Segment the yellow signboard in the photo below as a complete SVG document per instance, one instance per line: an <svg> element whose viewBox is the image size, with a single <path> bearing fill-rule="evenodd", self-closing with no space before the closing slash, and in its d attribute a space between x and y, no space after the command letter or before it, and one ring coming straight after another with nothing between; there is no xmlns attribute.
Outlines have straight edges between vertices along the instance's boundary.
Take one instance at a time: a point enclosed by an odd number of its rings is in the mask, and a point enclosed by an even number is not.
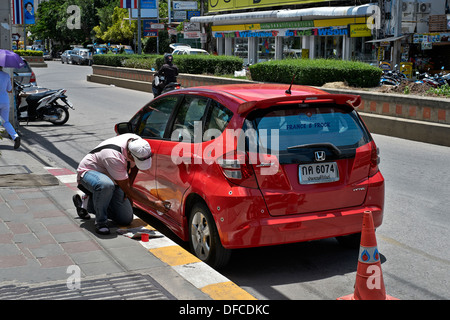
<svg viewBox="0 0 450 320"><path fill-rule="evenodd" d="M400 72L404 74L409 78L412 78L412 63L410 62L401 62L400 68Z"/></svg>
<svg viewBox="0 0 450 320"><path fill-rule="evenodd" d="M349 25L350 34L349 32L350 37L368 37L372 36L371 30L368 28L367 24L351 24L353 25Z"/></svg>
<svg viewBox="0 0 450 320"><path fill-rule="evenodd" d="M346 18L330 19L326 19L314 20L314 27L322 27L341 26L345 26L349 24L360 23L362 24L366 22L366 18L364 17L357 17L355 18Z"/></svg>
<svg viewBox="0 0 450 320"><path fill-rule="evenodd" d="M218 12L224 10L236 10L252 8L257 8L274 6L287 5L294 5L310 3L324 2L328 0L208 0L208 6L209 12Z"/></svg>

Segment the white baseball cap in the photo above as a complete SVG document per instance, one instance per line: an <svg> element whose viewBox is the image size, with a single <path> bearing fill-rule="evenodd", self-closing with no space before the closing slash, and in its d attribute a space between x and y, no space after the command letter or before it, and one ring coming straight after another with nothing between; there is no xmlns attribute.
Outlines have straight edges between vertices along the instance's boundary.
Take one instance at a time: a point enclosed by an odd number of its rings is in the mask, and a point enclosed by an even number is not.
<svg viewBox="0 0 450 320"><path fill-rule="evenodd" d="M128 144L128 149L130 152L138 169L141 170L147 170L151 168L152 162L151 156L152 156L151 148L148 142L140 137L136 139L132 139Z"/></svg>

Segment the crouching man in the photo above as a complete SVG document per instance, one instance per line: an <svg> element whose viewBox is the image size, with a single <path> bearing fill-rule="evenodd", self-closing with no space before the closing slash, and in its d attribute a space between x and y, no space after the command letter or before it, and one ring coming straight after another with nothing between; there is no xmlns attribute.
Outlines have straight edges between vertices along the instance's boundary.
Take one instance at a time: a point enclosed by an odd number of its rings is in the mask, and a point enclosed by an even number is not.
<svg viewBox="0 0 450 320"><path fill-rule="evenodd" d="M78 194L73 196L73 200L81 219L90 219L89 212L95 213L96 233L104 235L111 233L106 220L110 219L120 225L129 225L133 219L132 200L136 201L162 212L167 212L169 203L161 201L151 201L143 194L132 186L135 178L139 170L147 170L151 168L152 162L152 154L150 146L147 141L134 134L124 134L106 140L101 143L81 160L77 169L78 188L88 196L87 204L83 205L82 198Z"/></svg>

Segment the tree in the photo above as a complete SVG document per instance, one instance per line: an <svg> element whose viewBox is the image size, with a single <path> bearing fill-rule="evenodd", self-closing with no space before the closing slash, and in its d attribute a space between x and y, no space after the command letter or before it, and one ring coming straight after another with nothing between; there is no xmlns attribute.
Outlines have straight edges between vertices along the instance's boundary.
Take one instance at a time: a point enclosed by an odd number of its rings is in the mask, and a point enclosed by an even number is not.
<svg viewBox="0 0 450 320"><path fill-rule="evenodd" d="M48 0L40 3L39 7L36 13L36 24L28 26L29 31L31 32L34 39L50 39L54 42L60 43L63 48L71 44L80 44L90 42L93 35L92 30L95 25L99 23L94 9L97 2L101 5L102 1L98 0ZM74 20L80 23L74 24L71 22ZM74 8L77 10L70 10Z"/></svg>
<svg viewBox="0 0 450 320"><path fill-rule="evenodd" d="M110 9L110 6L109 8L99 12L99 13L103 18L98 26L94 27L96 37L106 42L113 42L125 44L131 44L134 37L134 34L137 28L137 23L134 21L125 20L125 18L128 18L128 10L117 7L113 7L113 11L110 22L105 16Z"/></svg>

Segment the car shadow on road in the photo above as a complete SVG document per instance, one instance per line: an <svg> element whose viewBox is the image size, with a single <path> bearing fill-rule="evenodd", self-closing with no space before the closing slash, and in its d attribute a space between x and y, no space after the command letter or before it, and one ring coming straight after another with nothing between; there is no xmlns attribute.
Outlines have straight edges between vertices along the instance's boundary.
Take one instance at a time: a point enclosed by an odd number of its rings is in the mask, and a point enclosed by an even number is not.
<svg viewBox="0 0 450 320"><path fill-rule="evenodd" d="M241 286L250 287L268 299L282 300L290 299L274 288L278 286L301 285L314 296L320 299L329 299L328 293L315 289L319 284L312 285L308 283L346 275L356 272L358 261L359 248L348 248L339 244L335 238L274 246L234 250L229 264L220 272ZM381 254L381 262L386 261L385 257ZM354 290L350 286L349 291Z"/></svg>

